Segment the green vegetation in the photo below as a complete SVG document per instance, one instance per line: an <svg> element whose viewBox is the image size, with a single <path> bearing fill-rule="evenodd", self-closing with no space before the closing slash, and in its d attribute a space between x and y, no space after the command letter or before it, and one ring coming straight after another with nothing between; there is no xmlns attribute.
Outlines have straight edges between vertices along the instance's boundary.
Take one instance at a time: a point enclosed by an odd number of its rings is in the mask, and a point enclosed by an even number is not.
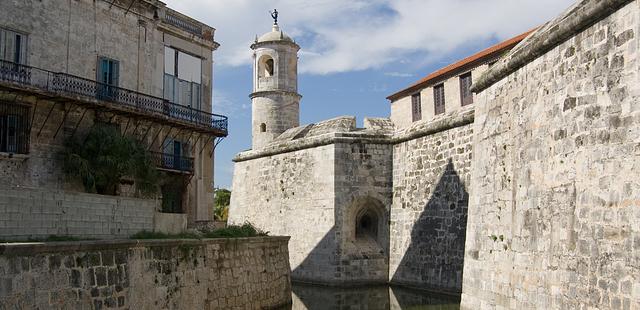
<svg viewBox="0 0 640 310"><path fill-rule="evenodd" d="M215 197L214 216L215 220L222 221L227 221L228 217L231 194L231 191L224 189L215 189Z"/></svg>
<svg viewBox="0 0 640 310"><path fill-rule="evenodd" d="M156 232L142 231L131 236L131 239L195 239L218 238L239 238L248 237L267 236L269 232L264 232L257 229L249 223L246 223L242 225L230 225L225 228L209 231L203 231L195 233L168 234Z"/></svg>
<svg viewBox="0 0 640 310"><path fill-rule="evenodd" d="M119 184L124 177L129 177L133 178L138 195L144 197L151 197L158 192L160 179L160 175L152 161L151 155L142 143L131 137L122 135L118 127L107 124L96 124L90 131L85 139L73 138L66 141L66 148L64 152L64 170L68 178L77 178L82 182L87 192L110 195L116 195Z"/></svg>

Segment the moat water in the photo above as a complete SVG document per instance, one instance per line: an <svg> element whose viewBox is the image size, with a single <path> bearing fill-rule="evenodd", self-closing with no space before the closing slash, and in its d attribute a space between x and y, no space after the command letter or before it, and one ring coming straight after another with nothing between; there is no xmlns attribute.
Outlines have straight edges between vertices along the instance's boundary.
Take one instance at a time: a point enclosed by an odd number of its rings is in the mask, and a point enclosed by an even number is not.
<svg viewBox="0 0 640 310"><path fill-rule="evenodd" d="M460 299L455 297L444 295L440 295L422 291L393 286L378 286L351 288L336 288L293 283L292 287L293 295L293 304L286 309L297 310L361 309L372 310L403 309L422 310L459 310Z"/></svg>

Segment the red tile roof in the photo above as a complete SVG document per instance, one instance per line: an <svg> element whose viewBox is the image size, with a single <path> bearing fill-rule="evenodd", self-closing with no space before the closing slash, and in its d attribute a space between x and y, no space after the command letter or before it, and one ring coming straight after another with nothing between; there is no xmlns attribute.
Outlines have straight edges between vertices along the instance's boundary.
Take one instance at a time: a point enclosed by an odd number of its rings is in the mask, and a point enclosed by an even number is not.
<svg viewBox="0 0 640 310"><path fill-rule="evenodd" d="M387 97L392 102L426 87L431 83L440 80L441 78L467 66L476 64L488 58L494 57L499 54L516 46L520 42L537 29L536 28L510 39L490 47L480 52L455 63L447 66L436 71L423 78L416 83Z"/></svg>

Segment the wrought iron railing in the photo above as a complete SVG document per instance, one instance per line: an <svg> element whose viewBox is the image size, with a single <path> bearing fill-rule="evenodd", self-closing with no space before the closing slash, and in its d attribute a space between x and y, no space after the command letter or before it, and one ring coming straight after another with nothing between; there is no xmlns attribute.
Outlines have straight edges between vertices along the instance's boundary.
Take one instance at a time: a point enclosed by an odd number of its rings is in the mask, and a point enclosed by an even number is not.
<svg viewBox="0 0 640 310"><path fill-rule="evenodd" d="M192 173L194 169L194 158L190 157L176 155L168 153L151 152L152 158L157 167L166 169Z"/></svg>
<svg viewBox="0 0 640 310"><path fill-rule="evenodd" d="M222 115L214 114L170 102L162 98L156 97L131 90L109 85L69 74L53 72L38 68L0 60L0 82L15 84L34 87L54 94L79 96L117 104L143 114L150 114L154 116L184 122L218 131L220 135L227 136L228 117Z"/></svg>

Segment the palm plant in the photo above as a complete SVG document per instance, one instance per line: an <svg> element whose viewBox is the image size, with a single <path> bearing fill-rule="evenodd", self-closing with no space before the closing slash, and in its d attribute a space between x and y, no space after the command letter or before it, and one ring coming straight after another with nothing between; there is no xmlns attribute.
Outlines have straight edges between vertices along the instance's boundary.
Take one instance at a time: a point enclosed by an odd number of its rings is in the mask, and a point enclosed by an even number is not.
<svg viewBox="0 0 640 310"><path fill-rule="evenodd" d="M158 192L159 179L159 173L155 168L150 155L142 143L130 137L121 135L117 127L106 124L96 124L90 131L84 141L77 139L69 139L66 143L66 148L64 154L64 170L68 177L80 179L87 192L111 195L116 195L119 183L124 176L132 177L137 191L140 196L152 196Z"/></svg>

